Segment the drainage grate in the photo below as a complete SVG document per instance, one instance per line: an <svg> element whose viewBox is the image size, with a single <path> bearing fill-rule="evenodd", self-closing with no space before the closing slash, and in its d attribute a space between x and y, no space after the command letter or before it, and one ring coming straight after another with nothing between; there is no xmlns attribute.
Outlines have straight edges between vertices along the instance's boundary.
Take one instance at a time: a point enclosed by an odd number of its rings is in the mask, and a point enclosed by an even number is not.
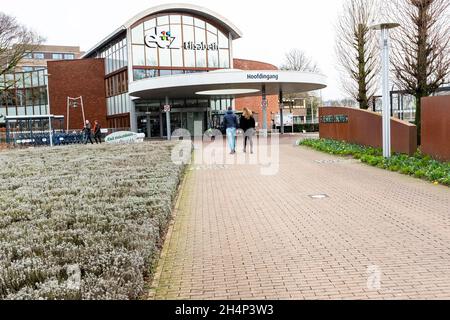
<svg viewBox="0 0 450 320"><path fill-rule="evenodd" d="M309 195L310 198L316 200L321 200L329 198L330 197L326 194L318 194L314 195Z"/></svg>
<svg viewBox="0 0 450 320"><path fill-rule="evenodd" d="M342 160L315 160L316 163L321 164L334 164L341 163L344 161Z"/></svg>

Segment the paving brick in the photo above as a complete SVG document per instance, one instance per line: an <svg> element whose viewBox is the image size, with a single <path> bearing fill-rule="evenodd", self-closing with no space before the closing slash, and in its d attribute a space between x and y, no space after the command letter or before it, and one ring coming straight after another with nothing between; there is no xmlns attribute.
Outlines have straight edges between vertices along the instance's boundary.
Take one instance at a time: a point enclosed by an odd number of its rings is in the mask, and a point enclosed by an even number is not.
<svg viewBox="0 0 450 320"><path fill-rule="evenodd" d="M330 164L319 163L315 160L332 160L336 157L293 146L290 141L282 141L280 148L280 170L275 176L261 176L259 167L252 165L229 165L226 170L195 170L189 172L181 194L171 237L167 241L159 267L162 271L155 299L249 299L253 298L286 299L441 299L450 298L450 189L398 174L370 167L355 161L343 161ZM367 286L369 278L376 284L380 280L381 290L370 290ZM323 200L312 200L309 195L326 193L329 197Z"/></svg>

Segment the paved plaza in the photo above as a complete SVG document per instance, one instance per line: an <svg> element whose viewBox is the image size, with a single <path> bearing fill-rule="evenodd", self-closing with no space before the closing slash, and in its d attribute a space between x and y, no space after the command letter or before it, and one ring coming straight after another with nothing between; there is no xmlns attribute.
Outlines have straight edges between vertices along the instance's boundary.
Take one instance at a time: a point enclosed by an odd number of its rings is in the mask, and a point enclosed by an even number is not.
<svg viewBox="0 0 450 320"><path fill-rule="evenodd" d="M182 187L175 212L176 216L164 247L149 299L437 299L450 299L450 189L406 176L371 167L354 160L336 157L293 145L294 138L284 138L280 147L280 172L273 176L261 176L260 167L253 165L229 165L213 167L191 166Z"/></svg>

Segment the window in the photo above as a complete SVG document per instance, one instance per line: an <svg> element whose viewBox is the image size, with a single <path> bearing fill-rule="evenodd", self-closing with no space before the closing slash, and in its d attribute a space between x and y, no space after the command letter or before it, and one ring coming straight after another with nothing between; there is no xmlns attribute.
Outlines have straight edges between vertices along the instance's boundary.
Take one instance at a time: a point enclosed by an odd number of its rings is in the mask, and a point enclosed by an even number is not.
<svg viewBox="0 0 450 320"><path fill-rule="evenodd" d="M71 60L75 59L75 55L73 54L64 54L64 60Z"/></svg>
<svg viewBox="0 0 450 320"><path fill-rule="evenodd" d="M63 60L63 54L57 53L53 53L52 55L52 59L55 60Z"/></svg>
<svg viewBox="0 0 450 320"><path fill-rule="evenodd" d="M34 59L43 60L45 59L45 57L44 53L35 53L33 54L34 58Z"/></svg>
<svg viewBox="0 0 450 320"><path fill-rule="evenodd" d="M145 66L145 51L144 46L133 45L133 64L137 66Z"/></svg>
<svg viewBox="0 0 450 320"><path fill-rule="evenodd" d="M24 57L24 59L33 59L33 53L29 52L27 52Z"/></svg>
<svg viewBox="0 0 450 320"><path fill-rule="evenodd" d="M33 67L29 66L24 66L23 68L22 66L22 71L25 72L29 72L33 71Z"/></svg>

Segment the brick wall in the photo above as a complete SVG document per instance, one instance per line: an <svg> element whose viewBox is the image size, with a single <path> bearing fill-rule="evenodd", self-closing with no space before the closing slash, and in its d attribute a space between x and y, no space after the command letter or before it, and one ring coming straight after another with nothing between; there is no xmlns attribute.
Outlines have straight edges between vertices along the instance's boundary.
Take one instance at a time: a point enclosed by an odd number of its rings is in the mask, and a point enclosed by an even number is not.
<svg viewBox="0 0 450 320"><path fill-rule="evenodd" d="M104 63L104 59L85 59L81 60L61 61L48 61L50 101L51 105L51 113L55 115L64 115L67 121L67 97L83 97L84 107L86 119L92 122L98 119L104 128L107 122L107 111L105 94ZM70 110L69 128L74 130L83 128L83 120L81 108L71 109ZM65 127L67 127L67 122L65 122Z"/></svg>
<svg viewBox="0 0 450 320"><path fill-rule="evenodd" d="M342 107L323 107L319 109L320 117L325 116L335 116L342 115L348 117L348 123L324 123L320 120L320 138L337 140L378 148L382 148L382 116L376 113L364 110ZM412 155L417 151L417 127L409 123L396 119L392 118L391 123L391 134L392 150L397 153L402 153Z"/></svg>
<svg viewBox="0 0 450 320"><path fill-rule="evenodd" d="M421 134L422 140L421 151L439 160L450 161L450 96L439 96L437 97L430 97L422 99L422 127Z"/></svg>
<svg viewBox="0 0 450 320"><path fill-rule="evenodd" d="M246 107L253 111L255 113L257 113L258 126L260 129L263 127L262 98L260 93L259 95L236 98L235 100L236 110L241 111ZM234 59L234 68L244 70L277 70L279 69L275 66L267 63L249 60L238 59ZM268 129L272 128L272 115L270 114L275 114L279 112L279 106L278 95L268 95L267 98L268 102L267 115L267 119Z"/></svg>

